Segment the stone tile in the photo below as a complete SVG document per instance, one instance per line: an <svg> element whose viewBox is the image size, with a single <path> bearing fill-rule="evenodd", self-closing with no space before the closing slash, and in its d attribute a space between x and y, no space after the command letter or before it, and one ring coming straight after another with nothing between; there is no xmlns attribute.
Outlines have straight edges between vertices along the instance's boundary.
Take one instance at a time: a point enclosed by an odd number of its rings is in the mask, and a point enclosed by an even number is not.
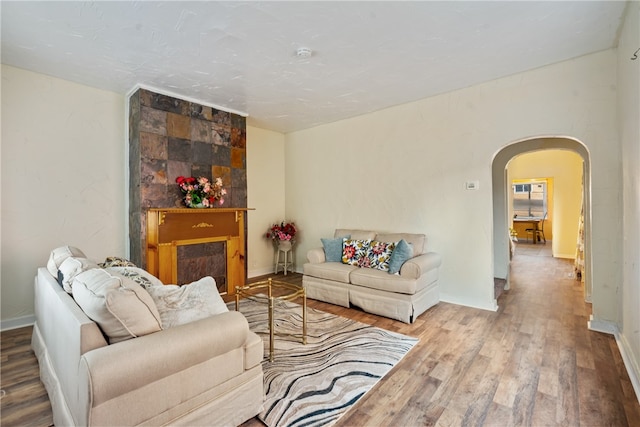
<svg viewBox="0 0 640 427"><path fill-rule="evenodd" d="M236 207L238 206L234 205L232 200L233 194L233 188L229 186L225 186L224 188L226 189L227 193L224 197L224 201L223 205L217 205L223 208L227 208Z"/></svg>
<svg viewBox="0 0 640 427"><path fill-rule="evenodd" d="M190 103L190 113L191 117L197 118L209 121L211 121L213 116L212 109L213 108L205 106L195 103Z"/></svg>
<svg viewBox="0 0 640 427"><path fill-rule="evenodd" d="M230 147L225 146L221 146L213 145L213 155L212 164L231 167L231 151Z"/></svg>
<svg viewBox="0 0 640 427"><path fill-rule="evenodd" d="M246 188L233 187L231 194L231 204L227 207L247 207L247 192Z"/></svg>
<svg viewBox="0 0 640 427"><path fill-rule="evenodd" d="M177 177L182 176L186 177L191 176L191 164L188 162L184 162L169 160L167 163L167 180L169 184L174 184Z"/></svg>
<svg viewBox="0 0 640 427"><path fill-rule="evenodd" d="M166 135L166 118L167 112L157 110L144 106L140 110L140 120L139 131L144 132L148 132L157 134L162 135Z"/></svg>
<svg viewBox="0 0 640 427"><path fill-rule="evenodd" d="M134 128L137 129L140 122L140 92L139 90L129 97L129 133L130 135L134 133Z"/></svg>
<svg viewBox="0 0 640 427"><path fill-rule="evenodd" d="M139 209L134 212L130 211L129 216L129 234L132 236L142 236L142 230L141 217L144 216L140 214ZM134 254L138 254L145 253L141 246L141 239L130 239L130 249L131 259L135 264L139 266L141 265L139 255L137 260L134 260ZM146 221L146 215L145 218Z"/></svg>
<svg viewBox="0 0 640 427"><path fill-rule="evenodd" d="M213 162L213 146L207 143L194 141L192 145L192 162L200 164L207 164L211 165Z"/></svg>
<svg viewBox="0 0 640 427"><path fill-rule="evenodd" d="M154 93L150 91L145 89L140 89L136 92L139 96L140 104L146 106L151 107L152 103L151 99L153 94Z"/></svg>
<svg viewBox="0 0 640 427"><path fill-rule="evenodd" d="M245 169L245 151L244 149L236 148L231 148L231 167L234 168L241 169Z"/></svg>
<svg viewBox="0 0 640 427"><path fill-rule="evenodd" d="M214 108L212 111L213 112L213 116L212 121L222 126L225 126L230 127L231 125L231 118L232 114L228 112L220 110Z"/></svg>
<svg viewBox="0 0 640 427"><path fill-rule="evenodd" d="M212 140L211 135L211 127L210 122L203 120L193 118L191 121L191 141L198 141L207 143L211 143Z"/></svg>
<svg viewBox="0 0 640 427"><path fill-rule="evenodd" d="M225 250L226 242L211 242L209 243L195 244L178 246L178 255L185 258L194 258L206 256L207 257L214 256Z"/></svg>
<svg viewBox="0 0 640 427"><path fill-rule="evenodd" d="M231 128L231 145L232 147L245 149L246 147L246 133L242 129L236 128Z"/></svg>
<svg viewBox="0 0 640 427"><path fill-rule="evenodd" d="M159 159L166 160L168 157L168 146L167 137L165 136L147 132L140 132L140 156L144 159Z"/></svg>
<svg viewBox="0 0 640 427"><path fill-rule="evenodd" d="M188 115L190 112L190 102L169 96L155 93L141 88L140 93L141 104L158 110L184 115Z"/></svg>
<svg viewBox="0 0 640 427"><path fill-rule="evenodd" d="M244 169L240 169L232 168L231 171L232 187L237 188L246 187L247 183L246 170Z"/></svg>
<svg viewBox="0 0 640 427"><path fill-rule="evenodd" d="M140 132L134 132L129 134L129 144L128 151L129 149L130 166L135 165L140 157Z"/></svg>
<svg viewBox="0 0 640 427"><path fill-rule="evenodd" d="M170 207L173 206L173 203L167 205L167 186L163 184L147 184L143 183L140 187L141 188L142 206L143 210L145 208Z"/></svg>
<svg viewBox="0 0 640 427"><path fill-rule="evenodd" d="M167 136L185 139L189 139L191 135L191 118L188 116L181 115L173 113L167 113Z"/></svg>
<svg viewBox="0 0 640 427"><path fill-rule="evenodd" d="M170 207L185 208L184 199L184 194L179 190L177 185L173 186L168 186L168 196L169 202L168 206Z"/></svg>
<svg viewBox="0 0 640 427"><path fill-rule="evenodd" d="M226 267L225 242L219 242L214 244L204 244L184 245L178 247L178 282L181 284L188 284L200 279L205 276L222 277L226 276Z"/></svg>
<svg viewBox="0 0 640 427"><path fill-rule="evenodd" d="M172 138L168 138L168 159L173 160L187 162L191 161L192 157L192 146L191 141L184 139Z"/></svg>
<svg viewBox="0 0 640 427"><path fill-rule="evenodd" d="M212 129L212 141L214 145L231 146L231 127L226 125L221 125L214 122L211 127Z"/></svg>
<svg viewBox="0 0 640 427"><path fill-rule="evenodd" d="M146 184L167 184L167 165L166 160L153 160L143 161L141 163L141 173L140 182Z"/></svg>
<svg viewBox="0 0 640 427"><path fill-rule="evenodd" d="M236 114L230 114L231 120L231 125L232 127L241 129L245 130L246 128L246 118Z"/></svg>
<svg viewBox="0 0 640 427"><path fill-rule="evenodd" d="M211 170L210 162L209 164L192 164L191 167L191 176L197 177L202 176L206 177L206 178L211 180L213 178L210 176Z"/></svg>
<svg viewBox="0 0 640 427"><path fill-rule="evenodd" d="M221 178L223 183L223 188L224 186L227 190L232 186L231 173L231 168L227 167L213 165L211 168L212 176L216 178Z"/></svg>

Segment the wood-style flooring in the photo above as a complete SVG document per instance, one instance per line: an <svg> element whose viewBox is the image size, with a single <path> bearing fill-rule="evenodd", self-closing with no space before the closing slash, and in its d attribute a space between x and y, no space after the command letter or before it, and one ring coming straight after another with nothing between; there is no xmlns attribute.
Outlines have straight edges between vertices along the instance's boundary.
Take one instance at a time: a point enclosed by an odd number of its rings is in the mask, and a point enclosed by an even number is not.
<svg viewBox="0 0 640 427"><path fill-rule="evenodd" d="M351 309L310 300L308 306L419 338L419 342L398 365L337 422L335 426L640 426L640 407L613 336L587 330L591 306L584 301L581 283L572 277L573 265L571 261L552 258L549 254L550 242L545 245L518 244L511 268L511 289L502 293L498 299L499 311L491 312L443 303L430 309L410 325ZM30 349L31 327L1 333L1 386L4 394L1 400L1 426L47 426L52 424L51 410L45 390L39 380L37 363ZM279 275L278 279L301 283L300 274ZM244 423L243 427L263 426L256 418Z"/></svg>

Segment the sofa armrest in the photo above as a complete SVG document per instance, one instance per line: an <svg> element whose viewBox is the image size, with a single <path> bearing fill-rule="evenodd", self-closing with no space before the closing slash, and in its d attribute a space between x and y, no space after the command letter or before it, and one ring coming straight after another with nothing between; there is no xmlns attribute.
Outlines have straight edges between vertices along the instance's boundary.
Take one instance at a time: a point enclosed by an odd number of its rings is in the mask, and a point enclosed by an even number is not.
<svg viewBox="0 0 640 427"><path fill-rule="evenodd" d="M311 248L307 253L307 258L309 262L313 264L324 263L326 260L324 250L323 248Z"/></svg>
<svg viewBox="0 0 640 427"><path fill-rule="evenodd" d="M80 362L79 379L81 399L88 399L83 406L87 408L93 407L131 391L144 387L172 374L186 370L191 367L238 348L244 349L250 331L245 317L239 312L231 311L193 322L107 346L85 353Z"/></svg>
<svg viewBox="0 0 640 427"><path fill-rule="evenodd" d="M410 259L405 262L402 266L400 272L401 277L413 279L417 279L427 272L439 267L441 264L441 258L440 254L433 252L429 252Z"/></svg>

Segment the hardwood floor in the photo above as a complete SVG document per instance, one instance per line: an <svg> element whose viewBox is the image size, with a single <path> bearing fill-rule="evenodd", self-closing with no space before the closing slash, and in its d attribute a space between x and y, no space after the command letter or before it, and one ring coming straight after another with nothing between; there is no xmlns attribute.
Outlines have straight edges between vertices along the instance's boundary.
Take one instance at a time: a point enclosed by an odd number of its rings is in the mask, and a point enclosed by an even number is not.
<svg viewBox="0 0 640 427"><path fill-rule="evenodd" d="M350 309L310 300L308 306L419 338L420 342L398 365L337 422L337 426L640 426L640 408L613 336L587 330L591 306L584 302L581 283L568 276L573 272L572 261L550 258L548 245L518 245L512 264L511 289L500 294L498 313L441 303L426 312L410 325ZM52 422L49 403L38 375L37 364L29 346L31 327L1 333L1 367L2 389L6 392L1 401L1 426L49 426ZM289 274L285 280L301 284L301 275ZM243 427L263 426L259 420L251 419Z"/></svg>

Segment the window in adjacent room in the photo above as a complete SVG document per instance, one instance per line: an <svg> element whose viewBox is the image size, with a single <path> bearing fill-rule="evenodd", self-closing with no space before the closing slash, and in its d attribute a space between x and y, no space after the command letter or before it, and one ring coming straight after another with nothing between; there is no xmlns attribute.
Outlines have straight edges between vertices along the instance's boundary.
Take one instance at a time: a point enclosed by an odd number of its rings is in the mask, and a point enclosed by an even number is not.
<svg viewBox="0 0 640 427"><path fill-rule="evenodd" d="M546 181L532 181L530 182L515 182L512 184L513 192L513 214L519 217L543 217L545 212L547 212L547 185Z"/></svg>

